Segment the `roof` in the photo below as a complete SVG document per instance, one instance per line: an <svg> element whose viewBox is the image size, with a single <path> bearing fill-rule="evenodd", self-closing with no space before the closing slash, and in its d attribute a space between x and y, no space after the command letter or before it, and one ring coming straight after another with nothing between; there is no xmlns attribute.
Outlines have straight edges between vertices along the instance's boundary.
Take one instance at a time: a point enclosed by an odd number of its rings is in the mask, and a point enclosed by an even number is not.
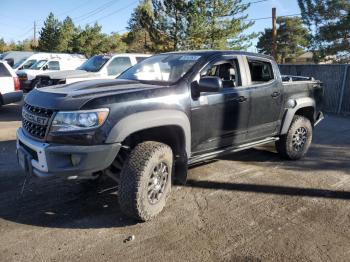
<svg viewBox="0 0 350 262"><path fill-rule="evenodd" d="M184 51L168 52L168 53L173 54L179 53L186 54L198 54L210 56L213 55L220 55L218 54L225 55L238 55L253 56L270 59L272 59L274 58L268 55L257 53L243 51L229 50L192 50L194 51L189 50L188 51ZM167 54L167 53L163 53L163 54Z"/></svg>

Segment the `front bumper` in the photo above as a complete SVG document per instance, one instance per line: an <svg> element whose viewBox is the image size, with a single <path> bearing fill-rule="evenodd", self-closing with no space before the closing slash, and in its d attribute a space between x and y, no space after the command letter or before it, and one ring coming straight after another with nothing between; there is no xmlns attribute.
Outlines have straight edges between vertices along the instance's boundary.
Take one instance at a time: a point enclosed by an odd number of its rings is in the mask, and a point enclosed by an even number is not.
<svg viewBox="0 0 350 262"><path fill-rule="evenodd" d="M14 91L16 92L12 92L6 93L1 95L2 104L4 104L4 105L13 103L21 101L23 97L23 91Z"/></svg>
<svg viewBox="0 0 350 262"><path fill-rule="evenodd" d="M29 173L41 177L47 177L55 175L66 176L85 176L104 169L111 165L118 153L121 147L120 143L97 145L84 146L76 145L72 145L50 144L34 140L28 137L24 132L22 128L17 129L17 149L18 159L26 162L21 164L22 168Z"/></svg>

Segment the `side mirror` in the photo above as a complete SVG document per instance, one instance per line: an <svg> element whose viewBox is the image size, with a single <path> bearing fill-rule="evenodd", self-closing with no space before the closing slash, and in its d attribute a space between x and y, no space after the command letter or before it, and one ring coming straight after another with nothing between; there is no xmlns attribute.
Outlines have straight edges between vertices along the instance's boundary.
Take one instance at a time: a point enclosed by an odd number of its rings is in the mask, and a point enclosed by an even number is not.
<svg viewBox="0 0 350 262"><path fill-rule="evenodd" d="M205 76L199 79L198 90L200 92L219 92L221 88L222 90L223 84L222 86L222 81L219 77L211 76Z"/></svg>
<svg viewBox="0 0 350 262"><path fill-rule="evenodd" d="M43 66L42 70L44 71L48 69L48 65L44 65L46 66Z"/></svg>

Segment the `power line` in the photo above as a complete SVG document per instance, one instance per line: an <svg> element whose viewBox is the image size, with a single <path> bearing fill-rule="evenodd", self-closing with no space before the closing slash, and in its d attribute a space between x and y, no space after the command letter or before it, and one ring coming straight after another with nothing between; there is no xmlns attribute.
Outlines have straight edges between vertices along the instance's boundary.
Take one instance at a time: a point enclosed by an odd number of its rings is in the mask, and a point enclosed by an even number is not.
<svg viewBox="0 0 350 262"><path fill-rule="evenodd" d="M272 16L268 17L256 18L250 19L246 19L243 21L256 21L261 20L272 19ZM289 15L277 16L278 18L281 17L298 17L302 15L300 14L293 14Z"/></svg>
<svg viewBox="0 0 350 262"><path fill-rule="evenodd" d="M81 15L74 18L73 19L73 20L77 21L82 21L86 19L91 17L92 16L97 14L100 13L106 9L110 7L118 1L114 0L111 0L96 8L86 13Z"/></svg>
<svg viewBox="0 0 350 262"><path fill-rule="evenodd" d="M89 0L85 0L83 3L83 4L78 5L71 9L64 12L62 12L58 14L57 15L57 16L61 16L62 15L71 13L71 12L76 10L80 8L81 7L85 6L87 4L92 2Z"/></svg>
<svg viewBox="0 0 350 262"><path fill-rule="evenodd" d="M114 11L104 16L97 19L92 20L86 24L91 24L97 22L99 22L101 20L111 16L119 12L124 10L138 2L140 1L134 1L128 5Z"/></svg>
<svg viewBox="0 0 350 262"><path fill-rule="evenodd" d="M249 2L246 4L255 4L269 1L267 0L260 0L258 1Z"/></svg>

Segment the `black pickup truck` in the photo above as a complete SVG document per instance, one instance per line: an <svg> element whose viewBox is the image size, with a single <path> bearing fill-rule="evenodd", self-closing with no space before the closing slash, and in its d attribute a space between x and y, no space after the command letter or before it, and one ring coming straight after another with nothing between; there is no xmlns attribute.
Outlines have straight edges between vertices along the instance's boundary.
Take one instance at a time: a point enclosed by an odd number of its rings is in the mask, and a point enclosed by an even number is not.
<svg viewBox="0 0 350 262"><path fill-rule="evenodd" d="M102 175L110 176L119 182L119 200L122 211L134 218L145 221L157 215L163 209L173 181L186 183L188 166L226 154L273 142L282 157L294 160L301 158L307 151L312 140L313 127L324 118L320 108L323 95L323 86L319 81L303 79L283 81L277 65L271 57L252 53L232 51L197 51L193 52L177 52L155 55L127 70L114 80L93 80L36 89L27 95L22 112L22 127L17 130L17 154L20 165L27 173L42 177L56 175L73 178L85 178L92 179Z"/></svg>

